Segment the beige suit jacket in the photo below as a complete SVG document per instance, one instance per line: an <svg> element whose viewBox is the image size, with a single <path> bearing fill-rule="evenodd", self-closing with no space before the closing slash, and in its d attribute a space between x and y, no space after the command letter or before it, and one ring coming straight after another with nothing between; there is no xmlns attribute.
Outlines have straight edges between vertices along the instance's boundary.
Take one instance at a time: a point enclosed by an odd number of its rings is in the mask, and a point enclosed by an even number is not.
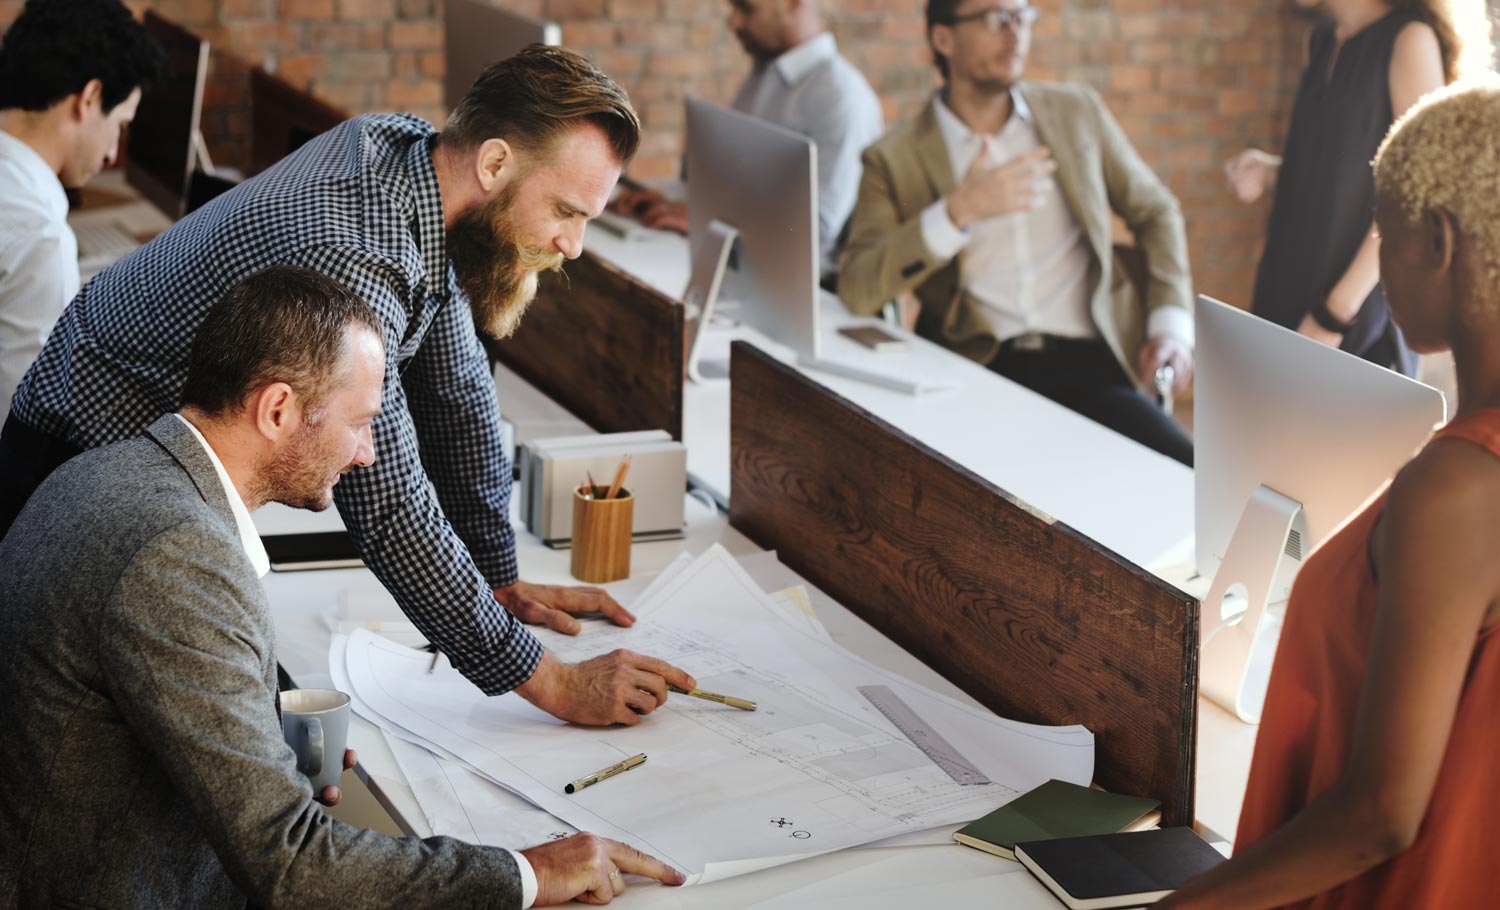
<svg viewBox="0 0 1500 910"><path fill-rule="evenodd" d="M1031 109L1035 128L1057 164L1056 177L1063 195L1086 236L1092 260L1088 277L1092 320L1130 378L1136 377L1135 357L1146 339L1147 313L1161 307L1180 307L1190 314L1192 295L1183 218L1176 199L1141 159L1095 92L1088 87L1024 82L1017 87ZM929 252L921 234L921 212L957 185L932 101L916 118L894 129L864 152L862 182L840 266L838 292L849 310L870 315L902 292L913 291L921 304L917 333L983 364L992 361L1000 345L979 303L963 291L964 253L945 261ZM1113 254L1111 212L1118 213L1131 230L1144 256L1147 271L1144 302Z"/></svg>

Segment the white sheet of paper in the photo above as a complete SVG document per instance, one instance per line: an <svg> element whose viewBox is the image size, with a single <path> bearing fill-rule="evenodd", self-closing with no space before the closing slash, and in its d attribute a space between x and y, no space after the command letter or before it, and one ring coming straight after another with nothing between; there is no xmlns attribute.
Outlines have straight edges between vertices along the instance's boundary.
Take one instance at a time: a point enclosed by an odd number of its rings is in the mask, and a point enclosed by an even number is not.
<svg viewBox="0 0 1500 910"><path fill-rule="evenodd" d="M625 840L706 881L814 854L977 817L1051 777L1086 783L1092 776L1092 736L1081 728L1046 728L1006 721L937 695L854 658L810 630L798 629L722 548L715 547L649 593L637 615L650 616L629 630L593 624L577 639L538 630L545 643L567 661L625 646L672 661L695 675L702 687L756 700L762 710L747 713L692 699L674 699L636 726L600 729L566 726L513 695L487 699L442 662L437 673L427 674L428 654L399 647L362 629L350 636L346 658L349 679L364 704L394 725L429 741L578 828ZM959 787L887 723L870 723L853 686L887 684L996 783L977 787ZM569 797L562 785L639 752L648 753L647 764Z"/></svg>
<svg viewBox="0 0 1500 910"><path fill-rule="evenodd" d="M420 746L386 733L386 739L434 834L450 836L471 843L518 850L577 833L577 829L469 769L460 763L442 758Z"/></svg>

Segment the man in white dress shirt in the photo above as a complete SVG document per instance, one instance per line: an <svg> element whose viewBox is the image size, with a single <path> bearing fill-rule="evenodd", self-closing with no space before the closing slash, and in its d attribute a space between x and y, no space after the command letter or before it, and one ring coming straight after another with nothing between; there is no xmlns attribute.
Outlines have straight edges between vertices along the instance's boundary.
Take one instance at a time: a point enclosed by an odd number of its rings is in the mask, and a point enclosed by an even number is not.
<svg viewBox="0 0 1500 910"><path fill-rule="evenodd" d="M69 206L64 189L80 187L116 158L121 131L133 118L143 89L161 72L163 52L118 0L30 0L0 41L0 424L9 414L11 398L22 377L40 351L57 318L80 288L76 240L66 221Z"/></svg>
<svg viewBox="0 0 1500 910"><path fill-rule="evenodd" d="M1023 0L928 0L928 37L945 85L915 119L894 129L865 152L860 191L842 258L838 293L849 310L866 314L909 292L920 304L916 331L1025 386L1176 460L1192 464L1192 442L1152 399L1158 370L1171 366L1175 391L1184 390L1192 369L1192 295L1183 218L1175 198L1138 155L1094 91L1084 86L1021 82L1036 10ZM1112 215L1127 224L1146 263L1139 292L1112 247Z"/></svg>
<svg viewBox="0 0 1500 910"><path fill-rule="evenodd" d="M880 101L860 71L839 54L833 35L825 29L816 0L730 0L728 26L753 61L753 68L735 96L733 108L811 138L817 147L820 266L826 276L836 270L839 237L854 207L859 182L861 153L885 131ZM613 210L638 216L647 226L687 233L686 205L668 201L650 189L621 194Z"/></svg>

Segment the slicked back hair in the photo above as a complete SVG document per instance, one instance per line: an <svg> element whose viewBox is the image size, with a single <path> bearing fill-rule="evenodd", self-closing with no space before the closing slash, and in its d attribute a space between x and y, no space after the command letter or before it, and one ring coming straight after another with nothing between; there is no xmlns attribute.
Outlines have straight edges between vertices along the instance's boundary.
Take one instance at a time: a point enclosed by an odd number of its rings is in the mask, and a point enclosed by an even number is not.
<svg viewBox="0 0 1500 910"><path fill-rule="evenodd" d="M188 372L180 402L211 415L221 415L242 405L255 392L274 382L287 382L303 399L308 422L317 423L319 409L336 383L345 357L347 328L362 325L381 337L380 321L368 303L336 281L313 270L291 266L271 266L242 280L214 305L198 331L191 352Z"/></svg>
<svg viewBox="0 0 1500 910"><path fill-rule="evenodd" d="M964 0L928 0L925 11L927 36L934 63L945 81L949 78L949 68L947 58L931 46L931 35L935 25L949 25Z"/></svg>
<svg viewBox="0 0 1500 910"><path fill-rule="evenodd" d="M439 137L438 144L460 149L474 148L490 139L500 139L528 150L549 153L563 133L588 122L604 131L622 168L633 158L640 144L640 121L623 88L586 58L572 51L535 43L510 58L491 65L478 78L451 115Z"/></svg>

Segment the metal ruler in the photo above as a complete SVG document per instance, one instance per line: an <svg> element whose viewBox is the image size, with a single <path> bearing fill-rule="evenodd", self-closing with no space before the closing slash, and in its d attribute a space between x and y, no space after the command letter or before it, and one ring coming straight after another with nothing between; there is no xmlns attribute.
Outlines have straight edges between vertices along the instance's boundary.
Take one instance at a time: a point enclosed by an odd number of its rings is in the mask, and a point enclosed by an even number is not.
<svg viewBox="0 0 1500 910"><path fill-rule="evenodd" d="M957 783L965 785L990 783L989 779L924 721L888 687L883 685L858 686L860 693L918 748Z"/></svg>

